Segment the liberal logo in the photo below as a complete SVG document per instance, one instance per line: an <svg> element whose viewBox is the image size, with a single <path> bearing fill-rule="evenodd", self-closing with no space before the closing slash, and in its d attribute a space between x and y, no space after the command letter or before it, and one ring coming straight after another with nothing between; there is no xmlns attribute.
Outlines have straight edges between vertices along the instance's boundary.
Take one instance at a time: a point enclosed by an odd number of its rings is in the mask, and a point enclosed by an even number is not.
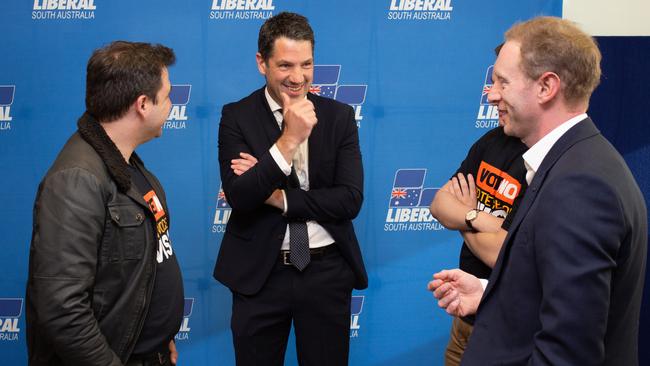
<svg viewBox="0 0 650 366"><path fill-rule="evenodd" d="M189 320L192 314L194 301L194 298L185 298L184 303L183 320L180 328L178 333L174 337L176 341L183 340L189 340L189 333L191 329L189 326Z"/></svg>
<svg viewBox="0 0 650 366"><path fill-rule="evenodd" d="M32 20L71 20L75 19L82 20L94 19L96 7L93 0L34 0L32 15Z"/></svg>
<svg viewBox="0 0 650 366"><path fill-rule="evenodd" d="M231 208L227 200L224 192L221 185L217 197L216 210L211 232L216 233L221 233L225 232L225 228L231 213Z"/></svg>
<svg viewBox="0 0 650 366"><path fill-rule="evenodd" d="M482 91L475 127L478 128L493 128L498 126L499 122L498 110L497 106L490 104L488 98L488 94L492 87L492 80L493 64L487 68L487 69Z"/></svg>
<svg viewBox="0 0 650 366"><path fill-rule="evenodd" d="M388 210L384 227L384 231L411 231L434 230L442 230L443 226L430 214L429 207L435 195L439 188L425 188L424 183L427 169L399 169L396 172L388 206Z"/></svg>
<svg viewBox="0 0 650 366"><path fill-rule="evenodd" d="M16 341L20 332L18 325L19 318L22 313L23 298L0 298L0 341Z"/></svg>
<svg viewBox="0 0 650 366"><path fill-rule="evenodd" d="M387 16L387 20L411 20L415 21L430 20L439 20L443 21L451 19L451 14L453 10L452 0L391 0L389 10Z"/></svg>
<svg viewBox="0 0 650 366"><path fill-rule="evenodd" d="M273 16L273 10L275 10L275 6L273 4L273 0L212 0L211 10L209 15L209 19L216 20L226 20L233 19L238 20L267 19Z"/></svg>
<svg viewBox="0 0 650 366"><path fill-rule="evenodd" d="M187 115L187 105L189 101L192 86L189 84L180 84L176 85L171 85L170 98L172 105L169 115L163 126L166 129L185 129L188 118Z"/></svg>
<svg viewBox="0 0 650 366"><path fill-rule="evenodd" d="M359 323L359 318L362 311L365 296L351 296L351 315L350 334L350 338L357 338L359 335L359 331L361 327Z"/></svg>
<svg viewBox="0 0 650 366"><path fill-rule="evenodd" d="M365 101L367 85L363 84L352 85L352 84L339 85L339 80L341 65L314 65L314 76L310 92L314 94L336 100L348 104L354 108L355 112L355 118L358 127L361 127L361 121L363 117L361 114L362 110L362 106Z"/></svg>
<svg viewBox="0 0 650 366"><path fill-rule="evenodd" d="M15 89L15 85L0 85L0 131L7 130L11 130L11 123L12 119L11 112L11 105L13 104Z"/></svg>

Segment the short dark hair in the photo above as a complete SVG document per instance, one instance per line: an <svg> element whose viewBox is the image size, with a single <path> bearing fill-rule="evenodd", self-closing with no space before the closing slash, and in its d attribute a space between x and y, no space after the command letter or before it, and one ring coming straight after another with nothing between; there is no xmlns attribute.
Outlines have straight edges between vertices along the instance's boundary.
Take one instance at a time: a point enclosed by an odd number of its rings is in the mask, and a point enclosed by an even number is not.
<svg viewBox="0 0 650 366"><path fill-rule="evenodd" d="M86 108L88 113L100 122L111 122L124 116L134 101L142 94L152 99L153 103L157 103L156 94L162 85L161 74L164 68L175 63L175 55L172 49L158 44L154 45L140 42L116 41L94 51L88 62L87 68L86 91Z"/></svg>
<svg viewBox="0 0 650 366"><path fill-rule="evenodd" d="M258 39L258 50L263 60L267 61L272 56L275 39L283 37L294 40L310 41L313 53L315 43L313 31L308 22L308 19L300 14L288 12L282 12L265 21L260 29Z"/></svg>

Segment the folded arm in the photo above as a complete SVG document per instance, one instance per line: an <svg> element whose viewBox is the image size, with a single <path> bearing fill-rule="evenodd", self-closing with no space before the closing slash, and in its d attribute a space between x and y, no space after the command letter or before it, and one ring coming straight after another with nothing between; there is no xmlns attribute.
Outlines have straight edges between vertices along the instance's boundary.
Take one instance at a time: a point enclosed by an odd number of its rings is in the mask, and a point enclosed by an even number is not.
<svg viewBox="0 0 650 366"><path fill-rule="evenodd" d="M287 176L278 165L269 151L265 151L259 156L255 156L257 162L249 166L243 166L249 168L244 172L233 168L233 160L241 159L241 152L253 156L252 148L246 140L241 125L237 123L236 115L229 106L224 106L219 131L219 158L222 186L231 207L244 212L252 211L264 204L269 197L286 182Z"/></svg>
<svg viewBox="0 0 650 366"><path fill-rule="evenodd" d="M493 267L507 233L502 227L504 219L495 216L479 210L477 218L472 221L472 226L475 231L470 230L465 220L466 214L471 210L476 208L476 191L471 173L466 179L463 174L459 173L444 185L437 193L430 207L431 213L442 225L451 230L459 230L470 250L488 266Z"/></svg>

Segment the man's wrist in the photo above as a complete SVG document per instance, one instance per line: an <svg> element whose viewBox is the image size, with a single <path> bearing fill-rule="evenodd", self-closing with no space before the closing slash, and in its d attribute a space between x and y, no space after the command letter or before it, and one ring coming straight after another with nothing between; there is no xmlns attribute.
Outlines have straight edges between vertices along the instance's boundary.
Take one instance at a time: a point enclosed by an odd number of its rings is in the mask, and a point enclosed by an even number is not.
<svg viewBox="0 0 650 366"><path fill-rule="evenodd" d="M301 143L294 140L283 135L276 141L276 145L287 163L291 163L296 152L300 144Z"/></svg>
<svg viewBox="0 0 650 366"><path fill-rule="evenodd" d="M473 208L475 209L471 209L466 213L465 218L465 222L467 227L470 231L475 232L477 231L474 225L474 223L478 217L479 213L478 209Z"/></svg>

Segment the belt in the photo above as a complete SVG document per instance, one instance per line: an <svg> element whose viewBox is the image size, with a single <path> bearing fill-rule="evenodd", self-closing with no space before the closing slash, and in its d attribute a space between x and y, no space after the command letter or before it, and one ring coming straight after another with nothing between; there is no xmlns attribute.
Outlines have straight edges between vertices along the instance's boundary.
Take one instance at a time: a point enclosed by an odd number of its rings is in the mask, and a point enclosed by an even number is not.
<svg viewBox="0 0 650 366"><path fill-rule="evenodd" d="M338 251L338 247L335 242L331 244L326 246L315 248L310 248L310 256L311 260L318 260L322 259L325 255ZM280 262L284 265L292 266L290 258L290 250L281 250L279 258Z"/></svg>
<svg viewBox="0 0 650 366"><path fill-rule="evenodd" d="M154 353L142 355L132 355L129 359L125 366L140 366L167 365L171 365L171 362L169 358L169 353L154 352Z"/></svg>

